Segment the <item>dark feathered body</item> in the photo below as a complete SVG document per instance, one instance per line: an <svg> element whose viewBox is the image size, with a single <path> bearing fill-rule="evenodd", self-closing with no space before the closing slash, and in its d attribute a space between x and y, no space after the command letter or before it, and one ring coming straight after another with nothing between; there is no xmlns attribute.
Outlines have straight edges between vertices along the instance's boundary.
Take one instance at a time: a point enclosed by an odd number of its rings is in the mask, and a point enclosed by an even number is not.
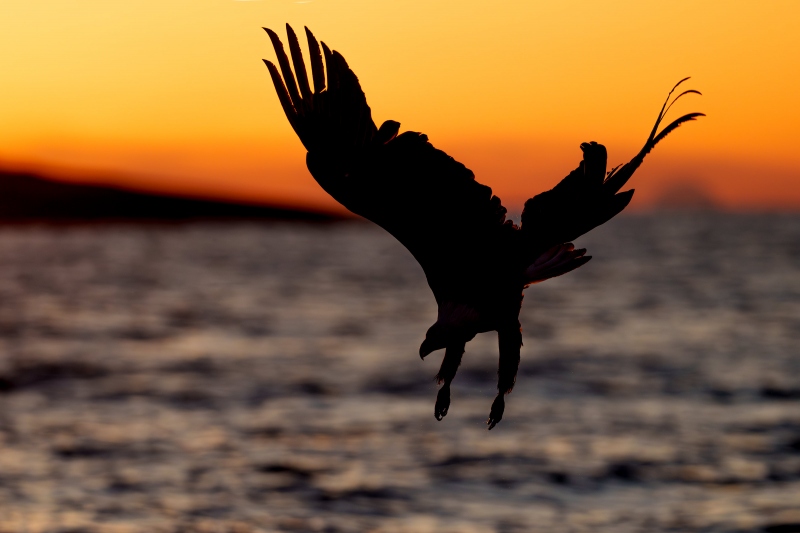
<svg viewBox="0 0 800 533"><path fill-rule="evenodd" d="M656 133L667 107L666 102L642 151L627 164L606 173L606 148L594 142L582 144L583 162L553 189L527 200L519 227L506 219L506 210L488 186L478 183L472 171L431 145L425 135L413 132L399 134L399 122L387 121L377 129L356 77L340 54L320 45L307 29L314 90L310 86L297 37L287 24L294 73L277 35L269 30L283 76L271 62L266 62L288 120L308 150L307 167L322 188L348 209L384 228L404 245L422 266L439 308L437 320L429 330L419 352L422 357L442 347L446 352L437 378L442 384L434 412L440 420L450 407L449 391L467 342L480 332L497 331L499 344L498 392L488 421L490 430L503 417L504 397L514 385L522 340L518 318L525 286L568 272L588 262L585 250L575 250L570 241L617 215L630 201L633 191L619 192L657 142L683 122L696 118L700 113L686 114Z"/></svg>

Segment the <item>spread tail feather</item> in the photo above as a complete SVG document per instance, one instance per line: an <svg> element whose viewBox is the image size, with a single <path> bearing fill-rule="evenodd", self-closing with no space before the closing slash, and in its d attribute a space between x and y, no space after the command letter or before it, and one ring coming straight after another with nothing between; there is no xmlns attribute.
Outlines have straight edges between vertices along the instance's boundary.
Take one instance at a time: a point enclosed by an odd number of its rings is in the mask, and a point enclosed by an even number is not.
<svg viewBox="0 0 800 533"><path fill-rule="evenodd" d="M573 243L567 243L555 246L540 256L525 270L525 287L555 277L565 274L580 267L588 262L592 256L585 256L586 249L575 249Z"/></svg>

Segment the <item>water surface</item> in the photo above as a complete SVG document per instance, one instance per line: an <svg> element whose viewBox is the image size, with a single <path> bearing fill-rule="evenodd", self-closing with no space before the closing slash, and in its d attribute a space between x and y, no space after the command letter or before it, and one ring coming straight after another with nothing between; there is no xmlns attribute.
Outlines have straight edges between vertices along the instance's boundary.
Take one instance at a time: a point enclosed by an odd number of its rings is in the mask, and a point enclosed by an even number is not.
<svg viewBox="0 0 800 533"><path fill-rule="evenodd" d="M402 246L374 226L356 223L321 225L241 224L0 229L0 532L245 532L268 531L374 532L523 532L800 531L800 216L684 214L620 217L578 242L595 258L579 271L528 289L521 316L525 340L519 377L502 422L490 433L484 427L495 389L496 335L484 334L470 344L453 388L451 411L441 423L432 417L440 352L421 362L416 351L437 310L420 268Z"/></svg>

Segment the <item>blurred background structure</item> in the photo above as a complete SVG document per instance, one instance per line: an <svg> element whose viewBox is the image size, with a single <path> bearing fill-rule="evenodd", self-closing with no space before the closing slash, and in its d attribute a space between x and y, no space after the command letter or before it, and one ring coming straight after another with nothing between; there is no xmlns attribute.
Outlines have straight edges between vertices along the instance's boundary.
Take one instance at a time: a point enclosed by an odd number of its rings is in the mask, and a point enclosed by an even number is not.
<svg viewBox="0 0 800 533"><path fill-rule="evenodd" d="M0 347L0 533L135 532L649 532L672 531L792 533L800 530L800 161L795 132L800 117L796 2L727 2L724 10L679 1L663 7L624 1L610 7L588 2L548 3L170 0L132 2L4 0L0 7ZM705 111L708 117L666 140L636 175L633 209L578 241L595 257L585 268L528 289L521 319L525 334L520 375L503 422L489 434L484 423L494 392L496 337L484 334L471 343L453 387L453 407L441 423L433 419L438 354L421 363L416 351L437 310L420 268L405 249L380 229L349 217L321 191L304 168L304 152L283 117L260 57L272 57L262 24L278 29L286 22L306 26L346 56L360 77L377 121L395 118L466 164L517 213L528 196L552 186L578 163L580 142L595 139L609 146L610 162L627 160L641 146L667 88L689 73L706 96L680 109Z"/></svg>

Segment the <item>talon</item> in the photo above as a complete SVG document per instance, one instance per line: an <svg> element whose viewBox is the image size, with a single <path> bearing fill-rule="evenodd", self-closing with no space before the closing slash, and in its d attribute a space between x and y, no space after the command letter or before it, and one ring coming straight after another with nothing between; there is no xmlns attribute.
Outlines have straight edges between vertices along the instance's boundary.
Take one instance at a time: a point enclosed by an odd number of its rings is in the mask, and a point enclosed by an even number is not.
<svg viewBox="0 0 800 533"><path fill-rule="evenodd" d="M450 389L449 385L445 385L438 391L435 407L435 411L434 415L437 420L441 421L447 413L449 409L450 401Z"/></svg>
<svg viewBox="0 0 800 533"><path fill-rule="evenodd" d="M493 429L502 418L504 412L505 404L504 399L502 393L497 395L492 405L489 418L487 421L488 429L489 430Z"/></svg>

